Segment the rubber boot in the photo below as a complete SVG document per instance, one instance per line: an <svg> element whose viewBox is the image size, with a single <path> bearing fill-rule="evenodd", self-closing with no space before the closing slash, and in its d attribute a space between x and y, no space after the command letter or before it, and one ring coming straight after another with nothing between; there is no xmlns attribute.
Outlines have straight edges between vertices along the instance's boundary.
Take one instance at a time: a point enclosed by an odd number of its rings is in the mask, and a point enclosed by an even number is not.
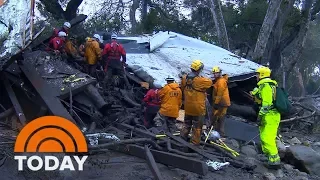
<svg viewBox="0 0 320 180"><path fill-rule="evenodd" d="M280 158L278 154L276 155L272 155L268 156L268 160L267 167L270 169L279 169L281 164L280 162Z"/></svg>
<svg viewBox="0 0 320 180"><path fill-rule="evenodd" d="M201 135L201 130L203 129L197 128L193 128L192 131L192 136L191 143L197 146L200 145Z"/></svg>
<svg viewBox="0 0 320 180"><path fill-rule="evenodd" d="M191 128L189 127L187 127L184 125L180 132L180 137L186 141L188 141L188 136Z"/></svg>

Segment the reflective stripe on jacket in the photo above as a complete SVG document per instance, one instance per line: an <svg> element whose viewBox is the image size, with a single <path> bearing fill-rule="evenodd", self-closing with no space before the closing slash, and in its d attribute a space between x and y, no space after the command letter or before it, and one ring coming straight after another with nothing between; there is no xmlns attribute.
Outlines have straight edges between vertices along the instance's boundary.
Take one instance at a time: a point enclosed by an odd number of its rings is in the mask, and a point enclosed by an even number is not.
<svg viewBox="0 0 320 180"><path fill-rule="evenodd" d="M271 110L277 110L273 107L274 95L276 90L277 82L269 78L266 78L262 79L257 83L258 87L258 91L255 96L261 101L260 107L261 106L259 113L259 116L263 116L264 115ZM270 85L273 84L275 85Z"/></svg>

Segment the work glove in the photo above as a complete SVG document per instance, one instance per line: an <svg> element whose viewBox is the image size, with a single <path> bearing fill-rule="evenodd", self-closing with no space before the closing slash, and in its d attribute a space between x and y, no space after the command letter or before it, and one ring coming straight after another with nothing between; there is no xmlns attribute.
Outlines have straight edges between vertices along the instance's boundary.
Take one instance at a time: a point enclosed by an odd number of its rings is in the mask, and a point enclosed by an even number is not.
<svg viewBox="0 0 320 180"><path fill-rule="evenodd" d="M214 110L218 110L220 106L217 104L213 104L213 108Z"/></svg>

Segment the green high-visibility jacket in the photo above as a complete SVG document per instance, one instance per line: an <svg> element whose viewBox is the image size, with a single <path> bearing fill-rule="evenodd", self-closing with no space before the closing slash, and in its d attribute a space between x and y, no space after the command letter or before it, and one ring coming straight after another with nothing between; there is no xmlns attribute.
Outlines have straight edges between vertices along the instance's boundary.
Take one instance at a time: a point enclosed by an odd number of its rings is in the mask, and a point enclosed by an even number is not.
<svg viewBox="0 0 320 180"><path fill-rule="evenodd" d="M271 110L275 110L275 108L273 106L274 97L276 90L277 83L276 81L269 78L264 78L257 83L258 87L258 92L255 93L257 98L260 100L261 100L261 107L259 112L259 116L263 116L264 115Z"/></svg>

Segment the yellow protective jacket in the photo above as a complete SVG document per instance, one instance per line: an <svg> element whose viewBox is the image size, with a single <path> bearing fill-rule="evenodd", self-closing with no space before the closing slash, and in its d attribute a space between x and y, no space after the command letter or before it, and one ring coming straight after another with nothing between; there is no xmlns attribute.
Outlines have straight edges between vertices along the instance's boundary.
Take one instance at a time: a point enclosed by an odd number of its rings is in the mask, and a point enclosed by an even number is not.
<svg viewBox="0 0 320 180"><path fill-rule="evenodd" d="M227 75L223 75L223 76L216 79L213 85L213 104L216 104L224 107L228 107L231 105L230 100L228 87L227 83L228 81L228 77Z"/></svg>
<svg viewBox="0 0 320 180"><path fill-rule="evenodd" d="M69 40L67 40L65 44L65 52L71 57L75 58L78 54L78 52L73 43Z"/></svg>
<svg viewBox="0 0 320 180"><path fill-rule="evenodd" d="M159 112L161 113L159 114L166 116L176 118L179 116L179 111L182 104L182 92L177 83L171 83L166 85L158 92L159 98L161 103Z"/></svg>
<svg viewBox="0 0 320 180"><path fill-rule="evenodd" d="M276 111L276 110L273 106L274 97L276 90L277 83L276 81L269 78L264 78L257 83L258 87L258 91L256 88L253 94L259 101L260 99L260 105L261 107L259 112L259 116L263 116L264 115L270 111Z"/></svg>
<svg viewBox="0 0 320 180"><path fill-rule="evenodd" d="M97 63L97 62L101 57L101 50L99 44L96 40L92 39L90 39L86 42L85 47L85 53L84 55L86 60L88 64L93 65Z"/></svg>
<svg viewBox="0 0 320 180"><path fill-rule="evenodd" d="M205 102L206 100L206 90L212 86L212 80L208 78L195 75L193 72L183 76L181 82L181 87L182 91L184 94L184 105L185 113L186 115L195 116L204 116L206 112Z"/></svg>

